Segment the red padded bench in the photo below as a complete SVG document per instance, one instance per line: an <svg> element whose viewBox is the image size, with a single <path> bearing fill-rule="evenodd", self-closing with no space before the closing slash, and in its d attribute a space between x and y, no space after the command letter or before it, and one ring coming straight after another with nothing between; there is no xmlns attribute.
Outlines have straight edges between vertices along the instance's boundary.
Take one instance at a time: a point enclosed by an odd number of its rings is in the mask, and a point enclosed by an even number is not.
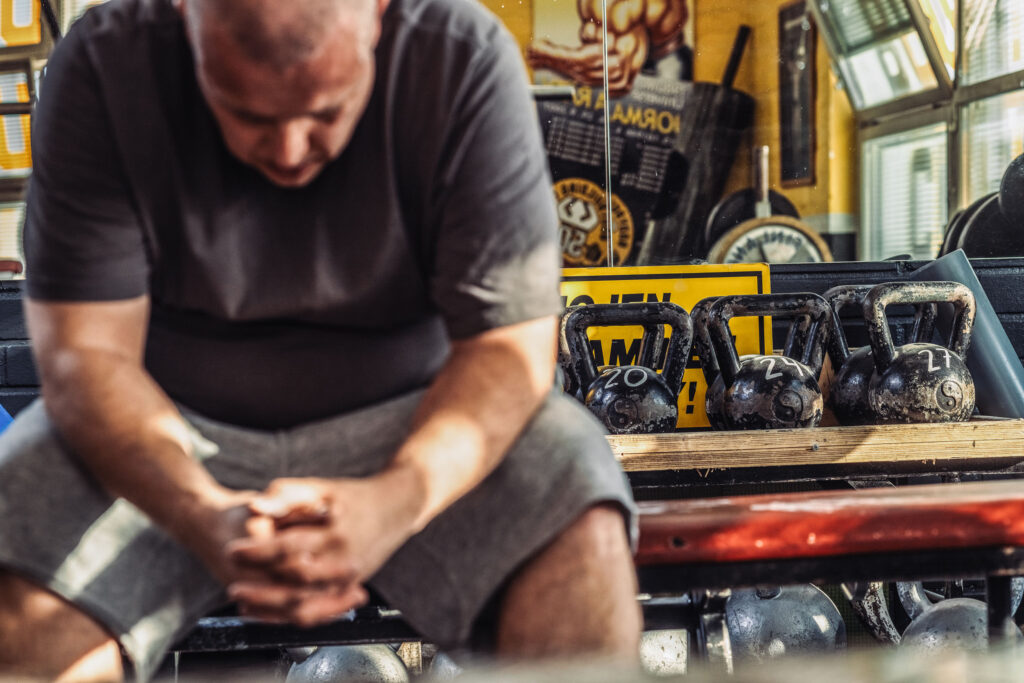
<svg viewBox="0 0 1024 683"><path fill-rule="evenodd" d="M640 503L640 544L637 561L642 589L652 593L806 582L833 583L858 581L947 579L986 575L987 581L990 637L1000 638L1015 628L1010 611L1010 579L1024 573L1024 480L748 496L730 498Z"/></svg>

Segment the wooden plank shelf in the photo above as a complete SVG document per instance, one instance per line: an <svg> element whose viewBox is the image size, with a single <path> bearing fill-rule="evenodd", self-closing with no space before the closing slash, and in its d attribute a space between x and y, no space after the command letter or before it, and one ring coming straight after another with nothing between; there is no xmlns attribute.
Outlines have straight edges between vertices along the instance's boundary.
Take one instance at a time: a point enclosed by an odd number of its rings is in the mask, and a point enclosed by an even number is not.
<svg viewBox="0 0 1024 683"><path fill-rule="evenodd" d="M625 472L648 472L664 470L715 470L729 468L794 467L888 463L933 463L982 459L1019 458L1024 460L1024 419L978 419L959 423L822 427L810 429L677 433L642 435L614 435L607 437Z"/></svg>

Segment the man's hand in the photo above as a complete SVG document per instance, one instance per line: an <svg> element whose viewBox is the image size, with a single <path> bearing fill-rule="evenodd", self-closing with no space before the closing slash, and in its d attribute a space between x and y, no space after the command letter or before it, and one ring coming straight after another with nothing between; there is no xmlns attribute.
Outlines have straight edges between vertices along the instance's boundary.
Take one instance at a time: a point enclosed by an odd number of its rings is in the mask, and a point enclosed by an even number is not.
<svg viewBox="0 0 1024 683"><path fill-rule="evenodd" d="M268 573L249 566L240 565L230 557L227 548L228 544L237 540L254 540L271 538L275 532L275 522L271 517L252 513L251 504L260 493L253 491L225 491L222 497L214 504L203 506L186 521L170 531L199 558L213 575L226 586L241 580L258 581L270 579Z"/></svg>
<svg viewBox="0 0 1024 683"><path fill-rule="evenodd" d="M368 596L363 584L415 531L415 507L396 485L395 477L389 474L365 479L279 479L248 505L255 519L273 519L275 530L272 535L253 534L230 542L227 547L229 559L244 571L246 577L229 584L229 595L239 602L243 614L277 622L292 622L304 627L322 623L366 602Z"/></svg>

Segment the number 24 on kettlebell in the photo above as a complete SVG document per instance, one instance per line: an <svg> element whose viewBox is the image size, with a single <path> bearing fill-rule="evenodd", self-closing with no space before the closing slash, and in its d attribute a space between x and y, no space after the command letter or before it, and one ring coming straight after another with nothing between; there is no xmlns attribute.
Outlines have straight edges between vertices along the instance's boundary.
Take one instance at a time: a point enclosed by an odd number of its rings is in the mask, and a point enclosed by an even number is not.
<svg viewBox="0 0 1024 683"><path fill-rule="evenodd" d="M708 391L706 404L720 413L720 420L726 429L759 429L813 427L820 422L823 406L822 394L817 380L821 370L822 348L831 333L831 310L823 298L813 293L741 295L721 297L710 306L707 315L707 329L720 374ZM806 342L800 350L800 358L758 355L739 358L733 344L728 323L731 318L748 316L807 317Z"/></svg>

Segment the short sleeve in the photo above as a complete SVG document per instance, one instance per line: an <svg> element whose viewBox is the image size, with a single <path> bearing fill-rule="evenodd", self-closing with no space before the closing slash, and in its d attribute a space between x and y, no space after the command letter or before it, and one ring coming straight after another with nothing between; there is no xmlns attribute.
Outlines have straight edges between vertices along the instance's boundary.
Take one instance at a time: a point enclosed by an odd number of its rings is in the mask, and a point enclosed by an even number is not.
<svg viewBox="0 0 1024 683"><path fill-rule="evenodd" d="M560 253L557 243L557 221L550 178L535 107L527 85L526 71L515 42L503 27L496 25L490 45L478 51L457 94L435 182L433 214L438 222L431 290L452 338L462 338L488 329L558 313L562 309L558 290Z"/></svg>
<svg viewBox="0 0 1024 683"><path fill-rule="evenodd" d="M87 14L58 45L49 61L33 125L33 170L28 187L24 235L28 295L34 298L48 300L115 300L139 296L147 291L149 270L141 227L106 108L102 84L90 57L85 35L89 31Z"/></svg>

